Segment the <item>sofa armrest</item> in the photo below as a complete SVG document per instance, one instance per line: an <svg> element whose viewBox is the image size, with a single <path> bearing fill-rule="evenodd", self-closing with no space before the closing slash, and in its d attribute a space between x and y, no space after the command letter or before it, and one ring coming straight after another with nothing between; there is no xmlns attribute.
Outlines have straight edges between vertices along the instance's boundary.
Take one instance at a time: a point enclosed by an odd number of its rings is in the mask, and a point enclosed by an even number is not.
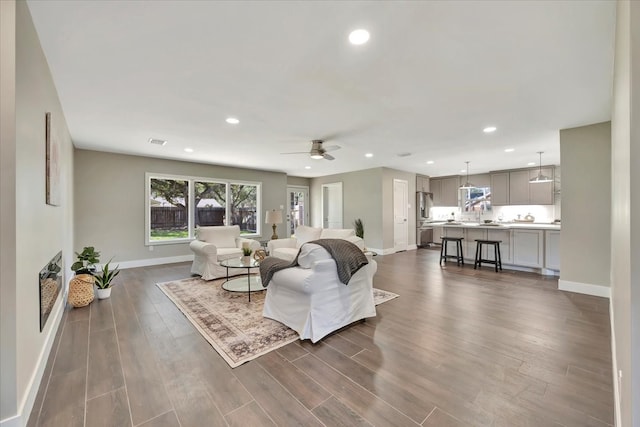
<svg viewBox="0 0 640 427"><path fill-rule="evenodd" d="M190 242L189 246L192 251L199 254L212 255L217 255L217 247L214 243L209 243L199 240L194 240Z"/></svg>
<svg viewBox="0 0 640 427"><path fill-rule="evenodd" d="M364 250L365 247L363 239L357 236L350 236L343 239L346 240L350 242L355 244L360 250Z"/></svg>
<svg viewBox="0 0 640 427"><path fill-rule="evenodd" d="M236 247L238 248L242 248L242 244L245 242L248 242L251 249L254 252L259 249L261 249L261 247L260 242L256 241L256 240L240 237L236 237Z"/></svg>
<svg viewBox="0 0 640 427"><path fill-rule="evenodd" d="M267 243L267 247L270 254L276 249L285 248L293 248L293 249L297 248L297 239L294 237L289 238L272 240Z"/></svg>

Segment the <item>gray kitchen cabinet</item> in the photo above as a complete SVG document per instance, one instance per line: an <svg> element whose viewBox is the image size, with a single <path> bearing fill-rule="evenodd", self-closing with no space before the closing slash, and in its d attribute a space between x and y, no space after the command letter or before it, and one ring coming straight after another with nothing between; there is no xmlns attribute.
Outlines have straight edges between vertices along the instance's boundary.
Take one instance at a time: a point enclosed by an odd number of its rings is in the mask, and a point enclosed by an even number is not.
<svg viewBox="0 0 640 427"><path fill-rule="evenodd" d="M494 206L498 206L509 205L509 172L501 172L499 173L492 173L490 178L491 180L490 186L491 188L491 204Z"/></svg>
<svg viewBox="0 0 640 427"><path fill-rule="evenodd" d="M487 231L487 238L490 240L496 240L501 241L500 246L501 259L502 263L512 264L511 235L511 230L489 229ZM487 254L486 258L492 260L494 259L494 255L493 251L489 250Z"/></svg>
<svg viewBox="0 0 640 427"><path fill-rule="evenodd" d="M430 186L429 177L418 175L416 175L416 191L429 192L430 192Z"/></svg>
<svg viewBox="0 0 640 427"><path fill-rule="evenodd" d="M560 231L556 230L545 230L545 268L553 270L560 270L560 255L559 251Z"/></svg>
<svg viewBox="0 0 640 427"><path fill-rule="evenodd" d="M429 185L430 187L430 192L433 193L433 202L435 206L458 207L458 201L459 178L460 177L455 176L451 177L430 179Z"/></svg>
<svg viewBox="0 0 640 427"><path fill-rule="evenodd" d="M552 182L529 184L529 205L550 205L554 203L554 197L553 192L554 182ZM542 168L542 174L553 179L554 175L554 171L553 168ZM529 178L534 178L538 175L539 169L529 170Z"/></svg>
<svg viewBox="0 0 640 427"><path fill-rule="evenodd" d="M542 230L530 229L522 229L520 230L512 230L513 256L513 264L529 267L538 268L542 268L544 263L544 235Z"/></svg>
<svg viewBox="0 0 640 427"><path fill-rule="evenodd" d="M509 205L530 205L529 188L530 170L518 170L509 172Z"/></svg>

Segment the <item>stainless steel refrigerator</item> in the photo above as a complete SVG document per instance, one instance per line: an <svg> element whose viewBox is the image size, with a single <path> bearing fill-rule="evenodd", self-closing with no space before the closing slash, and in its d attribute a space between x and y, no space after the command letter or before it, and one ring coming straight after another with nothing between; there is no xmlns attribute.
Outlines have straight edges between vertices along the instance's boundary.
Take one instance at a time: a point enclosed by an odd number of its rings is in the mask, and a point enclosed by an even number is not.
<svg viewBox="0 0 640 427"><path fill-rule="evenodd" d="M417 247L428 246L433 242L433 228L429 224L431 217L431 209L433 205L433 194L426 192L416 192L416 222L417 228L416 241Z"/></svg>

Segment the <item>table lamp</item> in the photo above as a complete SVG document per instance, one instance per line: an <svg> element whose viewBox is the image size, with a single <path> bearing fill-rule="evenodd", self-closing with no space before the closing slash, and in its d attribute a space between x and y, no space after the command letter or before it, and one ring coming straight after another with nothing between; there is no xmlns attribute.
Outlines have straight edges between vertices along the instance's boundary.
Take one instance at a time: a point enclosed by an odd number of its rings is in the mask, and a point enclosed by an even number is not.
<svg viewBox="0 0 640 427"><path fill-rule="evenodd" d="M276 224L279 224L283 222L282 210L273 209L266 211L265 220L265 224L272 224L273 235L271 237L272 240L278 239L278 236L276 232Z"/></svg>

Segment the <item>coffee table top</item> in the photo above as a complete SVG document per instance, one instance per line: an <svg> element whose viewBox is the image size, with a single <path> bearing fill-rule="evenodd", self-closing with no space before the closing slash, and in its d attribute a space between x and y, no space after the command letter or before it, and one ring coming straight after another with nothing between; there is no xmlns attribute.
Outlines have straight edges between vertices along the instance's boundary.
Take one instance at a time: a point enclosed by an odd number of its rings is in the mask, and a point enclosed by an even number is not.
<svg viewBox="0 0 640 427"><path fill-rule="evenodd" d="M220 265L224 267L233 268L250 268L259 267L260 262L251 257L247 260L243 257L239 258L234 258L220 261Z"/></svg>

